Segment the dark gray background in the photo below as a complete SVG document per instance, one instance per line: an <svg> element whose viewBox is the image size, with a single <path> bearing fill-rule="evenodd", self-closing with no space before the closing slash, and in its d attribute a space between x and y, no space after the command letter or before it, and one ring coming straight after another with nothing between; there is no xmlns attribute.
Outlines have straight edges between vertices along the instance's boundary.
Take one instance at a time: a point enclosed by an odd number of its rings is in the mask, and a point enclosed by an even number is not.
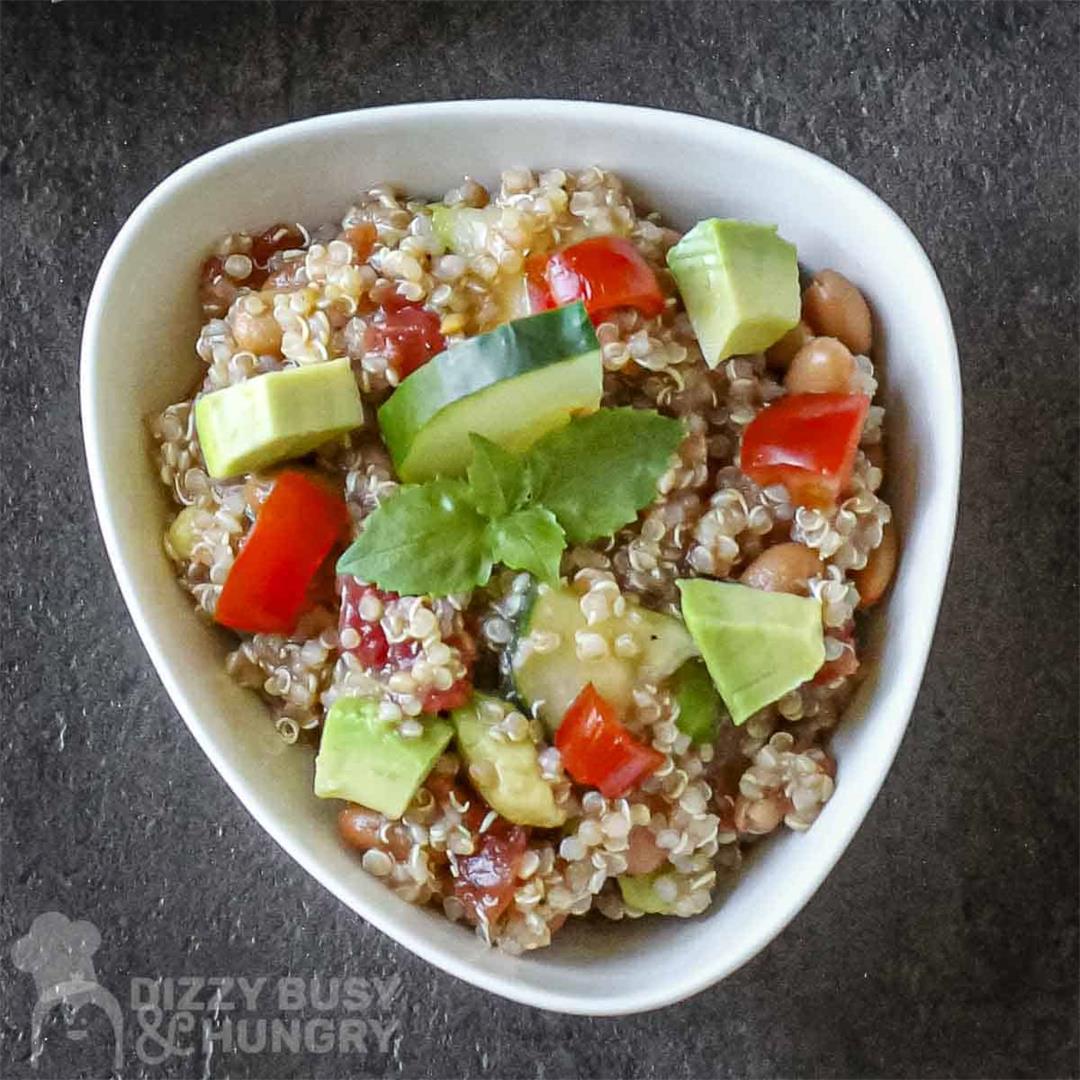
<svg viewBox="0 0 1080 1080"><path fill-rule="evenodd" d="M99 976L123 997L130 976L403 976L403 989L390 1013L402 1030L391 1054L175 1057L156 1067L137 1064L129 1021L127 1075L216 1076L1073 1076L1077 1075L1077 120L1080 7L1072 5L529 4L3 6L3 361L3 882L0 917L2 1074L28 1077L30 979L13 968L7 950L39 912L56 909L100 927ZM360 105L510 94L609 99L692 111L760 129L823 154L875 188L913 227L940 273L960 340L966 403L965 465L958 541L933 656L910 730L883 793L838 869L782 937L734 977L682 1005L634 1019L560 1018L500 1001L427 967L353 916L289 861L249 819L195 745L164 694L125 612L99 540L82 459L77 391L78 344L85 301L106 246L138 199L179 164L222 142L282 121ZM36 1076L95 1076L109 1071L105 1027L89 1013L90 1039L70 1042L57 1022Z"/></svg>

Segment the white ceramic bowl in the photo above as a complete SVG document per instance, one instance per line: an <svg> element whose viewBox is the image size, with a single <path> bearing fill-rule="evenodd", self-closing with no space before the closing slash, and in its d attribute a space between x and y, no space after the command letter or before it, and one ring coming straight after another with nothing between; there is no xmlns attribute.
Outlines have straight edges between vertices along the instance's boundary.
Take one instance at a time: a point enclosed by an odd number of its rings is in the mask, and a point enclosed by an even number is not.
<svg viewBox="0 0 1080 1080"><path fill-rule="evenodd" d="M346 904L409 949L454 975L519 1002L575 1014L618 1014L646 1010L682 999L731 973L770 941L805 904L844 850L880 788L906 727L930 647L954 530L961 448L961 407L957 355L947 307L934 272L913 235L887 206L852 177L811 154L757 133L696 117L613 105L543 100L454 102L381 108L315 118L241 139L198 158L163 181L133 212L102 263L89 305L82 346L82 420L93 492L107 549L132 617L166 688L197 741L252 815L286 851ZM198 369L193 344L201 321L193 287L199 262L221 234L284 219L318 223L339 217L357 190L380 179L402 183L411 191L436 197L467 173L490 182L504 166L581 167L596 163L620 173L637 199L680 228L712 214L776 222L809 268L836 267L860 285L874 306L877 344L884 358L889 448L888 490L902 533L902 558L892 594L877 615L872 647L880 657L833 742L839 768L837 792L809 833L777 836L764 843L731 892L702 917L567 926L551 948L517 959L483 947L469 930L400 900L359 869L359 860L336 839L333 805L313 798L311 756L278 741L261 702L223 673L227 638L200 622L175 582L160 541L168 506L148 453L143 417L188 394Z"/></svg>

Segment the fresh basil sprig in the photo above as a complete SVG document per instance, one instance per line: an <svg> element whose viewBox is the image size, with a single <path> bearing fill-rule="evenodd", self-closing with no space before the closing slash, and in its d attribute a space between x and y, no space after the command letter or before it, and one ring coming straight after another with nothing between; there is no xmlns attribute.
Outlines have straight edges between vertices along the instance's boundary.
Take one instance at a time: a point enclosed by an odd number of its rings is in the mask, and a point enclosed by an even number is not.
<svg viewBox="0 0 1080 1080"><path fill-rule="evenodd" d="M466 480L437 479L421 485L404 487L366 518L363 531L339 560L337 570L401 594L441 596L486 584L495 562L549 581L557 580L561 555L568 542L582 543L615 533L656 497L658 480L669 466L683 435L682 425L649 409L601 409L543 437L523 454L511 453L479 435L470 435L474 453Z"/></svg>

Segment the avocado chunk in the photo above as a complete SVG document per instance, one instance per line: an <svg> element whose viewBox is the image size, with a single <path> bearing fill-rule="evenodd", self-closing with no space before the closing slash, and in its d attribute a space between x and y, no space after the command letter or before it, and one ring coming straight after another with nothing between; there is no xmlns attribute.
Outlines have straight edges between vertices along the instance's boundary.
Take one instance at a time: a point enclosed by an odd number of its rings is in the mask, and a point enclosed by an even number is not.
<svg viewBox="0 0 1080 1080"><path fill-rule="evenodd" d="M801 307L796 249L777 234L776 226L713 218L699 222L668 252L667 259L706 361L711 368L732 355L755 353L767 349L799 322Z"/></svg>
<svg viewBox="0 0 1080 1080"><path fill-rule="evenodd" d="M675 725L696 744L710 743L715 737L719 718L723 704L715 688L705 663L699 659L693 659L683 664L673 677L671 688L679 711Z"/></svg>
<svg viewBox="0 0 1080 1080"><path fill-rule="evenodd" d="M199 441L210 475L216 479L258 470L308 453L329 440L363 425L363 404L347 357L338 360L263 374L198 398L194 410Z"/></svg>
<svg viewBox="0 0 1080 1080"><path fill-rule="evenodd" d="M580 604L581 596L572 589L538 584L528 605L512 652L511 673L516 694L551 731L557 730L567 709L587 683L592 682L597 692L622 713L631 708L634 689L646 682L656 683L665 679L699 651L685 626L677 618L630 604L622 616L614 615L590 626ZM578 633L601 637L604 645L598 656L583 659L578 653Z"/></svg>
<svg viewBox="0 0 1080 1080"><path fill-rule="evenodd" d="M766 592L745 585L700 578L677 581L682 597L682 612L688 628L699 647L710 674L736 725L741 725L751 715L814 676L824 661L824 640L820 602L816 598Z"/></svg>
<svg viewBox="0 0 1080 1080"><path fill-rule="evenodd" d="M381 431L401 480L411 483L463 474L472 458L471 432L484 436L508 450L525 450L540 437L566 424L575 415L597 411L602 393L602 366L599 344L583 305L579 303L503 324L492 331L455 343L406 378L378 411Z"/></svg>
<svg viewBox="0 0 1080 1080"><path fill-rule="evenodd" d="M401 737L394 723L379 719L379 702L373 699L345 697L334 702L325 719L319 751L316 759L314 791L317 797L350 800L395 819L401 817L418 788L434 766L453 735L453 727L439 718L425 719L423 735L413 738Z"/></svg>
<svg viewBox="0 0 1080 1080"><path fill-rule="evenodd" d="M456 733L458 749L470 767L470 780L491 807L512 823L547 828L559 826L565 821L565 812L556 805L552 787L541 775L536 746L530 739L515 741L498 739L491 730L513 710L514 706L492 697L477 694L469 705L453 710L451 717Z"/></svg>
<svg viewBox="0 0 1080 1080"><path fill-rule="evenodd" d="M673 914L675 910L673 901L669 902L663 899L656 889L657 882L666 876L670 876L670 871L661 868L648 874L636 875L622 875L616 878L624 901L627 905L647 914Z"/></svg>

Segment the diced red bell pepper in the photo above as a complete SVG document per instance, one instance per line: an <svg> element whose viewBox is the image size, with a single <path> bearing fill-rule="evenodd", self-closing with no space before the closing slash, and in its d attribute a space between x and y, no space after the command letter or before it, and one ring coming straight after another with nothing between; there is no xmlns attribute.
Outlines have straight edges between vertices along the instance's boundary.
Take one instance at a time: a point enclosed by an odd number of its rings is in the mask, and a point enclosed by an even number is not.
<svg viewBox="0 0 1080 1080"><path fill-rule="evenodd" d="M228 574L215 611L215 620L238 631L290 634L303 611L309 589L327 555L347 534L350 519L344 500L329 487L302 472L290 470L280 473L258 514L256 522Z"/></svg>
<svg viewBox="0 0 1080 1080"><path fill-rule="evenodd" d="M617 719L614 706L600 695L589 682L568 709L555 735L555 745L560 752L566 770L576 782L596 788L606 797L613 798L626 794L660 766L665 758L662 753L636 740Z"/></svg>
<svg viewBox="0 0 1080 1080"><path fill-rule="evenodd" d="M440 328L441 320L435 312L414 304L400 306L394 304L383 306L366 329L364 345L368 351L383 353L399 378L403 379L446 348L446 342Z"/></svg>
<svg viewBox="0 0 1080 1080"><path fill-rule="evenodd" d="M633 307L649 317L661 314L665 305L665 299L654 272L633 244L619 237L599 235L553 253L530 256L526 261L526 277L531 310L537 312L582 300L589 315L595 317L616 308Z"/></svg>
<svg viewBox="0 0 1080 1080"><path fill-rule="evenodd" d="M465 906L467 917L474 923L484 921L490 925L496 922L511 902L517 882L517 873L527 847L528 835L525 829L519 826L506 826L504 819L498 819L488 831L480 835L477 849L472 855L456 857L457 874L453 883L453 893Z"/></svg>
<svg viewBox="0 0 1080 1080"><path fill-rule="evenodd" d="M783 483L796 505L824 508L832 505L849 481L860 437L869 406L869 398L863 395L828 393L786 395L761 411L744 431L739 465L745 474L762 486Z"/></svg>

